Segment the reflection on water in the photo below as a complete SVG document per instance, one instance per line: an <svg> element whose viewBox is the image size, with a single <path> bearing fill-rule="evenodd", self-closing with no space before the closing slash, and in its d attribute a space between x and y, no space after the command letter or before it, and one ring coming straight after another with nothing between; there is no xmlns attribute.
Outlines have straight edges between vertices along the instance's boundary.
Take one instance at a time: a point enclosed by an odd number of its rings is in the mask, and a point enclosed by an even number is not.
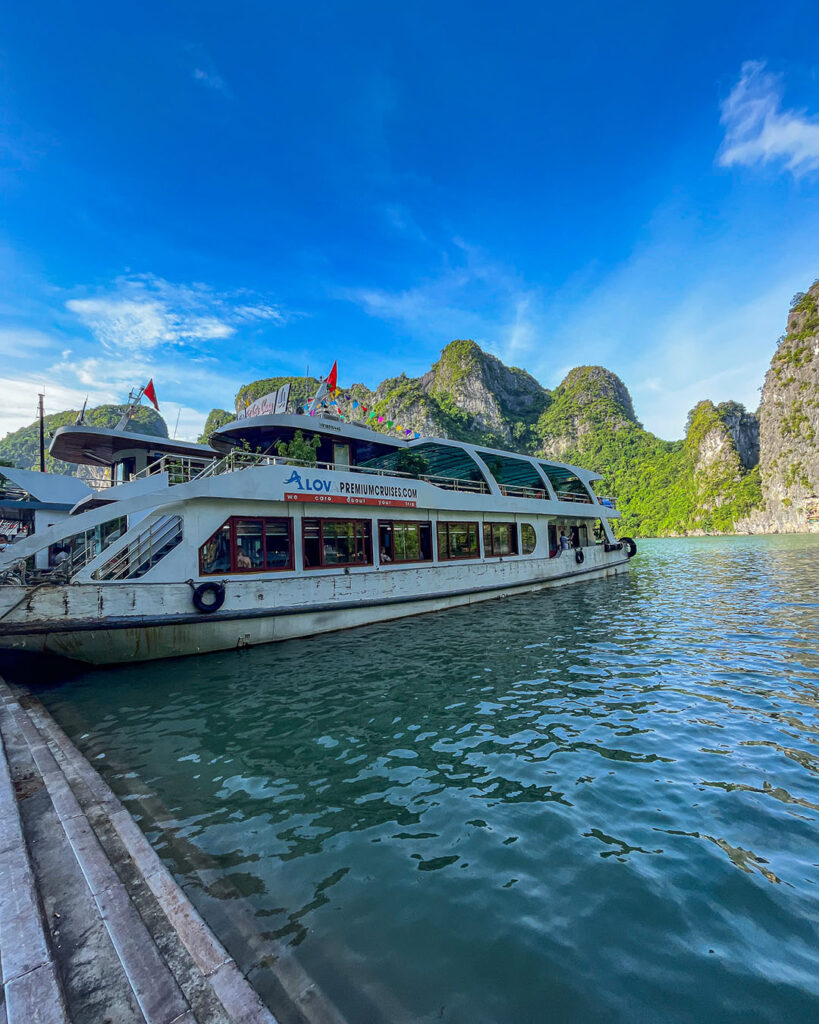
<svg viewBox="0 0 819 1024"><path fill-rule="evenodd" d="M274 973L292 965L305 970L350 1021L815 1021L819 1016L819 826L819 620L819 537L643 542L630 578L576 585L559 591L243 652L89 673L42 693L47 706L130 805L167 862L269 999L277 1001Z"/></svg>

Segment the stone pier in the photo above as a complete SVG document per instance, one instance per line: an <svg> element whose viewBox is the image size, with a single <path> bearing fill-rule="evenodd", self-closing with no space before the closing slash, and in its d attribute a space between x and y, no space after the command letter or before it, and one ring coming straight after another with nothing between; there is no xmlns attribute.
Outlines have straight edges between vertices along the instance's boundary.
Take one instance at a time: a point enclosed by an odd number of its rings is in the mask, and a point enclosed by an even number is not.
<svg viewBox="0 0 819 1024"><path fill-rule="evenodd" d="M126 808L38 703L0 681L0 976L2 980L0 1024L271 1024L277 1022L157 856Z"/></svg>

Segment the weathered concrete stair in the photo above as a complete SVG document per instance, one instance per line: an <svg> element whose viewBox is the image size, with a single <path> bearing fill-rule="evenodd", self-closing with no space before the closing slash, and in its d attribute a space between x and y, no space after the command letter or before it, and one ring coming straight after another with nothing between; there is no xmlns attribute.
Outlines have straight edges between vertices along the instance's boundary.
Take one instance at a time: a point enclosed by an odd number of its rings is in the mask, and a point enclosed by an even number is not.
<svg viewBox="0 0 819 1024"><path fill-rule="evenodd" d="M154 852L127 810L36 701L20 700L0 679L0 964L3 985L0 1024L83 1024L276 1024L275 1019Z"/></svg>

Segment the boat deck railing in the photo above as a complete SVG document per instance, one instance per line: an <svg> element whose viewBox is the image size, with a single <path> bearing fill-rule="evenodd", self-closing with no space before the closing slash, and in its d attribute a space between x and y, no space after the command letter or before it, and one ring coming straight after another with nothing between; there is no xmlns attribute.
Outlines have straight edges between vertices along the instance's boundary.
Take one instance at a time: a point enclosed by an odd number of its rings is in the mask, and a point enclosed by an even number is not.
<svg viewBox="0 0 819 1024"><path fill-rule="evenodd" d="M535 488L521 485L499 484L499 489L504 496L517 497L521 497L544 500L551 500L550 496L544 488Z"/></svg>
<svg viewBox="0 0 819 1024"><path fill-rule="evenodd" d="M210 460L181 455L165 455L146 466L143 470L131 475L130 480L143 479L163 473L167 473L171 485L186 483L201 476L206 475L204 471L210 469L218 460L214 459Z"/></svg>
<svg viewBox="0 0 819 1024"><path fill-rule="evenodd" d="M184 483L261 466L279 465L312 470L356 473L412 480L417 479L445 489L475 493L491 493L485 482L427 474L416 475L390 469L325 462L309 462L285 456L267 454L235 449L220 459L215 459L203 467L201 460L192 460L186 457L164 456L154 462L131 479L144 478L164 472L168 473L170 484Z"/></svg>
<svg viewBox="0 0 819 1024"><path fill-rule="evenodd" d="M483 494L490 494L490 487L482 480L474 480L431 474L412 474L400 471L363 465L353 465L325 462L309 462L285 456L235 449L223 457L204 463L202 459L173 455L162 456L130 479L145 478L165 472L173 485L244 470L260 466L283 465L321 471L346 472L423 481L446 490ZM550 495L545 488L508 484L499 484L500 493L505 496L539 500L550 500ZM557 501L591 504L594 500L587 495L571 492L557 494ZM600 504L610 503L610 508L617 508L613 498L596 498Z"/></svg>

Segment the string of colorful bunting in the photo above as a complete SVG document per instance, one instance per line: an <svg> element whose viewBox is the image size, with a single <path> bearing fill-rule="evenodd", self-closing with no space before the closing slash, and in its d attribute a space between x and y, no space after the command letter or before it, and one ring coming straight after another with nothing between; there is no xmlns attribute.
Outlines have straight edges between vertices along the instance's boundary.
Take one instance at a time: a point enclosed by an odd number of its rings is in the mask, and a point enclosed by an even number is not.
<svg viewBox="0 0 819 1024"><path fill-rule="evenodd" d="M346 415L342 411L339 401L340 399L351 404L351 411L360 410L359 415L365 417L365 422L375 420L378 425L386 425L387 429L393 430L407 438L419 439L422 435L409 427L405 427L392 420L387 420L385 416L379 415L374 411L356 400L349 394L342 395L340 390L336 389L330 392L331 400L323 399L318 408L334 409L343 421L352 420L351 412L348 408Z"/></svg>

